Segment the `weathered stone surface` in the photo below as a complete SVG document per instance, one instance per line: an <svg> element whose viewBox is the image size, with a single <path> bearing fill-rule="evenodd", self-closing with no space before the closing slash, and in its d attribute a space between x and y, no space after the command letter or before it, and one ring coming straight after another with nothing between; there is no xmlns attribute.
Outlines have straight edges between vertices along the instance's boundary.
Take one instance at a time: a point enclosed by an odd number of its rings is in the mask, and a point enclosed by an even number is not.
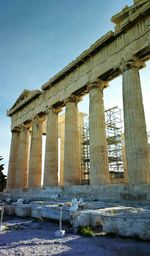
<svg viewBox="0 0 150 256"><path fill-rule="evenodd" d="M117 202L114 201L110 202L108 200L104 201L89 201L84 203L84 210L78 210L72 214L69 212L70 206L70 200L65 201L57 198L48 202L40 201L36 201L29 204L15 204L15 211L17 215L22 217L29 216L31 211L31 216L37 218L47 218L57 220L59 220L60 212L59 204L63 202L63 220L70 221L75 229L80 226L91 226L99 228L100 232L112 233L128 237L139 237L145 240L150 238L150 206L149 201L127 201L123 202L122 200ZM60 189L59 191L55 188L56 189L47 189L47 195L54 195L59 192L60 193ZM145 193L149 191L150 187L147 185L142 185L142 189ZM140 185L134 186L132 188L134 192L139 191ZM116 189L117 192L121 191L122 186L118 186ZM33 198L34 196L33 192L37 193L37 189L31 189ZM72 187L68 188L68 194L69 196ZM95 187L93 187L93 192L97 193ZM110 193L112 193L112 187L110 184ZM75 186L74 192L75 192L78 186ZM18 193L23 198L22 194ZM129 206L124 206L124 204ZM129 193L129 187L128 190ZM9 195L10 198L10 192ZM119 205L122 204L122 206Z"/></svg>
<svg viewBox="0 0 150 256"><path fill-rule="evenodd" d="M47 218L55 220L59 220L60 214L60 209L58 205L59 204L52 204L48 205L41 206L37 205L33 205L32 207L31 216L37 218ZM63 221L67 221L68 219L68 222L70 217L69 208L67 207L63 207L62 210L62 219Z"/></svg>
<svg viewBox="0 0 150 256"><path fill-rule="evenodd" d="M15 214L19 217L27 217L31 216L31 205L29 204L16 204L15 207Z"/></svg>
<svg viewBox="0 0 150 256"><path fill-rule="evenodd" d="M5 205L4 210L4 214L7 215L14 215L15 213L15 209L14 205Z"/></svg>
<svg viewBox="0 0 150 256"><path fill-rule="evenodd" d="M17 157L16 169L16 173L15 188L27 188L28 178L28 162L29 144L29 128L24 125L22 125L20 129L19 138L18 152Z"/></svg>
<svg viewBox="0 0 150 256"><path fill-rule="evenodd" d="M11 144L9 160L8 174L7 183L7 190L15 188L16 176L16 166L18 154L19 140L19 131L17 130L13 131L12 130L12 135Z"/></svg>
<svg viewBox="0 0 150 256"><path fill-rule="evenodd" d="M36 187L41 186L41 182L42 166L42 121L43 121L40 117L36 116L32 121L32 126L31 145L30 149L29 168L29 172L28 183L28 187Z"/></svg>
<svg viewBox="0 0 150 256"><path fill-rule="evenodd" d="M109 165L107 147L106 131L105 122L104 106L103 99L103 89L106 84L105 82L100 81L89 86L89 96L90 100L89 109L89 132L90 154L90 184L92 185L96 185L105 184L109 183Z"/></svg>
<svg viewBox="0 0 150 256"><path fill-rule="evenodd" d="M123 82L123 93L124 115L125 137L125 141L127 162L127 166L129 178L129 184L150 184L150 169L149 154L147 136L145 119L141 88L140 78L138 69L143 66L143 62L139 60L134 60L126 63L122 62Z"/></svg>
<svg viewBox="0 0 150 256"><path fill-rule="evenodd" d="M86 226L91 225L92 227L96 227L100 229L100 231L102 231L106 233L112 233L127 237L138 237L144 240L150 239L150 211L142 209L138 209L131 207L114 207L110 208L100 209L95 210L81 211L83 212L77 211L77 212L74 216L72 223L75 228L82 226Z"/></svg>
<svg viewBox="0 0 150 256"><path fill-rule="evenodd" d="M47 124L47 131L46 142L45 157L44 176L44 180L43 185L46 186L57 186L58 184L58 111L55 109L51 108L48 113Z"/></svg>
<svg viewBox="0 0 150 256"><path fill-rule="evenodd" d="M80 99L77 97L71 97L66 101L65 102L66 106L65 121L65 135L64 154L64 185L73 185L80 184L81 182L81 173L80 164L79 145L79 141L78 122L78 112L77 103Z"/></svg>
<svg viewBox="0 0 150 256"><path fill-rule="evenodd" d="M55 187L35 188L29 189L25 191L21 189L16 189L15 191L14 189L12 193L3 193L3 197L6 199L7 198L11 198L14 200L21 198L22 198L29 201L40 200L50 200L52 195L57 195L57 198L61 200L61 199L66 200L70 200L75 197L79 199L79 198L83 198L84 200L91 201L91 200L95 201L99 201L106 202L110 204L112 202L127 202L125 201L130 202L134 205L137 201L138 205L143 203L148 204L150 199L150 185L143 184L141 185L130 185L130 186L123 184L119 184L115 185L109 184L110 185L105 185L95 186L87 185L73 186Z"/></svg>
<svg viewBox="0 0 150 256"><path fill-rule="evenodd" d="M103 231L107 233L111 233L118 234L122 236L129 237L139 237L145 240L148 239L150 239L150 213L147 214L147 216L144 212L143 214L139 213L135 214L134 213L132 214L124 214L120 216L111 216L103 217L102 223L103 227Z"/></svg>
<svg viewBox="0 0 150 256"><path fill-rule="evenodd" d="M118 207L114 207L101 209L97 209L92 211L91 209L90 213L90 217L91 225L95 227L96 226L103 226L103 216L105 219L105 216L116 216L114 215L129 213L133 211L133 212L137 211L133 208L131 207L127 207L119 206Z"/></svg>
<svg viewBox="0 0 150 256"><path fill-rule="evenodd" d="M90 219L90 210L85 210L83 211L78 211L73 214L70 215L70 221L72 225L74 228L81 227L85 227L90 225L91 224Z"/></svg>

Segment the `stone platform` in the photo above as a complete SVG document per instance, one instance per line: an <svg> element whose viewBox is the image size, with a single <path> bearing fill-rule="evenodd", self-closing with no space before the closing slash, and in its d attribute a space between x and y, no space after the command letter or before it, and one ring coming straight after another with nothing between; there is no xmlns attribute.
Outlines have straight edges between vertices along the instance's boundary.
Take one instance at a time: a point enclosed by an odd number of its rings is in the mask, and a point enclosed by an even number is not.
<svg viewBox="0 0 150 256"><path fill-rule="evenodd" d="M93 201L110 201L108 202L117 201L129 202L132 201L139 202L139 203L144 201L144 202L149 204L150 196L150 185L137 185L111 184L109 185L92 186L90 185L80 185L76 186L44 187L25 189L16 189L10 192L3 193L0 195L4 198L11 198L14 200L20 199L20 198L24 199L28 201L41 200L46 200L55 199L66 200L71 199L74 197L79 198L83 198L84 200Z"/></svg>
<svg viewBox="0 0 150 256"><path fill-rule="evenodd" d="M83 203L76 211L72 212L70 210L70 202L54 200L49 202L43 201L35 201L28 204L18 203L13 203L12 205L6 206L5 211L5 215L10 214L10 209L7 208L11 208L15 209L15 214L19 217L31 217L39 219L44 219L59 220L60 214L60 203L63 204L62 209L62 220L65 221L70 222L75 230L79 227L83 227L90 226L97 229L99 233L102 232L107 234L111 233L127 237L138 237L145 240L150 240L150 206L134 207L121 205L121 203L108 203L100 201L95 202L87 201Z"/></svg>
<svg viewBox="0 0 150 256"><path fill-rule="evenodd" d="M9 192L1 194L1 196L4 200L8 199L13 202L19 199L23 199L25 204L19 203L12 203L12 205L5 207L5 213L8 215L15 212L16 216L23 217L46 218L54 220L59 220L60 212L59 204L63 204L63 214L62 219L65 221L71 222L75 229L81 226L90 226L98 228L100 232L113 233L128 237L134 237L136 236L143 239L150 239L150 185L138 185L134 186L118 185L92 186L86 185L82 186L58 187L34 188L26 190L15 190L9 194ZM73 198L83 198L84 204L77 211L70 215L70 203Z"/></svg>
<svg viewBox="0 0 150 256"><path fill-rule="evenodd" d="M75 228L83 226L89 226L96 227L97 230L101 230L103 232L107 234L115 234L120 235L124 237L138 237L145 240L150 239L150 209L139 208L131 207L118 206L116 207L112 207L100 209L92 210L88 210L77 212L74 217L73 224Z"/></svg>

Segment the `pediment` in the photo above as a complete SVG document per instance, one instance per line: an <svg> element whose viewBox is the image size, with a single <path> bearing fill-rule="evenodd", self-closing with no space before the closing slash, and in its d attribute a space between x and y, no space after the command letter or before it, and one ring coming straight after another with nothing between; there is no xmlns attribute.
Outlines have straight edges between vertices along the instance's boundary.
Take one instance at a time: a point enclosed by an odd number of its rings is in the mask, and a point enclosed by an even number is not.
<svg viewBox="0 0 150 256"><path fill-rule="evenodd" d="M138 12L142 5L143 6L144 4L148 4L149 0L134 0L134 4L131 6L126 5L122 10L122 11L113 16L112 15L111 21L117 25L119 25L124 22L125 22L125 20L130 18L131 20L131 16L135 14L137 12Z"/></svg>
<svg viewBox="0 0 150 256"><path fill-rule="evenodd" d="M26 99L31 96L33 91L32 91L25 89L23 91L17 99L15 103L14 104L11 109L15 107L20 104L20 103Z"/></svg>
<svg viewBox="0 0 150 256"><path fill-rule="evenodd" d="M7 115L10 116L16 111L21 108L30 101L34 99L36 97L41 94L41 91L37 90L30 90L32 91L25 89L23 91L17 99L11 108L7 111Z"/></svg>

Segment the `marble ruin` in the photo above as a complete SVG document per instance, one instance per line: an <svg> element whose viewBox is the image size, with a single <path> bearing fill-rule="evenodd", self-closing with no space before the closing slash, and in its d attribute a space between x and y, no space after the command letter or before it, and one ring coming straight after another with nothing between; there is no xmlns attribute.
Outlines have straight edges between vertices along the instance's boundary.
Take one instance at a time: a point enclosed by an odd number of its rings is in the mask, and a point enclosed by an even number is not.
<svg viewBox="0 0 150 256"><path fill-rule="evenodd" d="M103 90L107 90L110 81L118 76L122 75L123 81L122 87L124 120L124 128L126 161L129 185L135 185L150 184L150 168L149 153L145 119L139 70L145 67L145 63L150 59L150 0L134 0L133 6L127 6L120 12L112 17L112 21L115 25L114 32L110 31L98 40L72 62L43 85L40 90L35 90L31 91L25 90L18 98L13 106L8 110L7 114L11 119L11 127L12 135L9 164L7 186L7 191L14 191L18 189L24 189L37 188L41 187L42 171L42 134L46 136L45 158L43 187L52 186L75 186L81 184L81 172L80 157L81 153L79 128L83 121L83 114L78 112L78 102L82 100L82 95L89 94L89 133L90 155L90 186L98 185L100 187L104 185L109 186L110 182L105 120L104 107ZM65 112L64 117L60 114L65 106ZM61 138L60 147L58 147L58 138ZM63 125L63 117L66 121ZM58 176L58 169L61 170ZM60 157L58 153L60 150Z"/></svg>

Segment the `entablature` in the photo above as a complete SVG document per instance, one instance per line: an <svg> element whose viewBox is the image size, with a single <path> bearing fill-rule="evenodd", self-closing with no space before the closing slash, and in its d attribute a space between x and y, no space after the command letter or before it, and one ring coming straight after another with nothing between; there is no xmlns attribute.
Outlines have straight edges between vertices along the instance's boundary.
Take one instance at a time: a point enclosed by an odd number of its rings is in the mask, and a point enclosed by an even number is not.
<svg viewBox="0 0 150 256"><path fill-rule="evenodd" d="M127 62L131 61L133 57L137 57L143 61L150 59L150 15L144 12L143 17L140 13L140 20L137 22L133 22L131 27L124 29L120 32L109 32L103 37L98 40L87 50L82 53L78 58L57 74L42 86L43 91L36 90L31 94L25 95L28 97L22 97L22 93L19 97L16 102L7 114L12 117L12 128L26 121L32 119L36 115L40 113L44 113L48 106L51 106L55 108L59 108L64 106L64 100L73 94L77 96L82 96L88 92L87 88L88 84L95 82L98 79L110 82L109 81L118 76L121 75L120 64L123 58ZM147 4L148 0L144 2ZM138 0L143 1L145 0Z"/></svg>

